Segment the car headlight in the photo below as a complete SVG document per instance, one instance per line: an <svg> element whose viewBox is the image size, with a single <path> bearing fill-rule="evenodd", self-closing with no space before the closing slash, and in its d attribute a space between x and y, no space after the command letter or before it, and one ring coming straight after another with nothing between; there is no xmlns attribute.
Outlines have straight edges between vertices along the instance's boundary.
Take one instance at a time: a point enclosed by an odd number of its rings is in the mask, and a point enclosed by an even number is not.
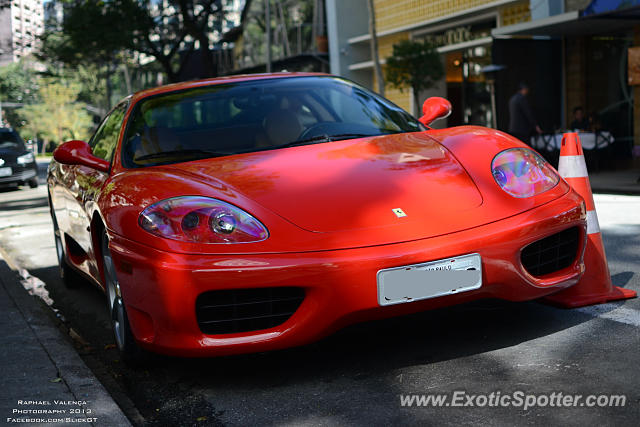
<svg viewBox="0 0 640 427"><path fill-rule="evenodd" d="M493 176L498 185L506 192L512 196L519 198L531 197L544 192L554 187L559 181L559 176L548 163L538 154L532 150L525 148L513 148L502 151L494 157L491 167Z"/></svg>
<svg viewBox="0 0 640 427"><path fill-rule="evenodd" d="M35 160L33 153L28 153L23 155L22 155L17 158L17 163L21 165L25 165L34 162Z"/></svg>
<svg viewBox="0 0 640 427"><path fill-rule="evenodd" d="M175 240L198 243L220 244L225 243L247 243L263 241L269 237L268 231L262 223L248 213L237 207L217 199L197 196L182 196L161 201L150 206L143 210L139 217L139 225L145 230L157 236Z"/></svg>

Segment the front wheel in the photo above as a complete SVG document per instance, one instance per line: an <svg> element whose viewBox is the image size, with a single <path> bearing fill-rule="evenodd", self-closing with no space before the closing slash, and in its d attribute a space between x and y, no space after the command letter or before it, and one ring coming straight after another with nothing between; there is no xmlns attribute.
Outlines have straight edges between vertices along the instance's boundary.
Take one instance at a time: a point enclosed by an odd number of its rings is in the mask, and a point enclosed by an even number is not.
<svg viewBox="0 0 640 427"><path fill-rule="evenodd" d="M31 189L34 189L38 187L38 181L37 177L35 178L33 178L28 181L28 184Z"/></svg>
<svg viewBox="0 0 640 427"><path fill-rule="evenodd" d="M105 285L110 321L117 347L126 362L137 362L143 360L144 352L136 343L132 333L115 268L109 247L108 236L103 232L102 239L102 253Z"/></svg>
<svg viewBox="0 0 640 427"><path fill-rule="evenodd" d="M62 234L54 222L54 237L57 257L59 268L59 276L66 287L70 289L76 288L80 286L83 280L77 272L68 264L62 240Z"/></svg>

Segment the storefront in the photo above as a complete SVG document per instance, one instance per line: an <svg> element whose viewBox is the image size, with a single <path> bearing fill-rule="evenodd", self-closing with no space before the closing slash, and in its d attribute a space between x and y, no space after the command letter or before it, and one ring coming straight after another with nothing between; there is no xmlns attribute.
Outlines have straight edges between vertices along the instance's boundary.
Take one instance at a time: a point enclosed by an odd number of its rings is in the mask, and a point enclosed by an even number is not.
<svg viewBox="0 0 640 427"><path fill-rule="evenodd" d="M574 110L580 106L589 120L589 130L595 132L609 132L613 137L613 142L598 148L596 166L608 169L617 169L636 166L640 159L640 121L638 103L640 96L640 87L629 83L628 62L630 48L640 44L640 1L596 1L590 3L587 8L515 25L495 29L491 32L494 38L494 62L499 63L507 61L519 50L527 50L529 58L529 69L536 72L526 74L532 88L532 101L536 102L534 108L540 115L541 125L545 131L560 131L569 129L574 117ZM561 95L558 103L547 102L548 93L540 94L537 84L546 80L558 81L559 86L552 89ZM514 85L512 73L504 73L506 87ZM555 104L560 106L559 111L544 115L545 108L553 109ZM549 46L543 57L539 54L545 50L534 45ZM502 85L498 91L508 90Z"/></svg>
<svg viewBox="0 0 640 427"><path fill-rule="evenodd" d="M447 121L447 125L452 126L464 124L471 124L491 127L494 121L491 99L491 88L487 74L483 71L491 62L492 45L491 30L496 27L496 17L492 16L488 19L482 17L465 25L453 27L441 32L429 32L425 30L416 32L412 35L412 39L425 39L433 44L441 55L445 70L444 82L440 84L440 95L446 97L456 106ZM424 93L422 97L426 98L429 94Z"/></svg>
<svg viewBox="0 0 640 427"><path fill-rule="evenodd" d="M454 113L446 120L437 121L438 126L470 123L489 126L496 120L491 104L491 86L487 75L481 70L492 63L492 42L491 31L501 25L510 25L530 19L528 0L462 0L454 2L435 2L408 0L374 0L376 17L378 52L382 69L393 50L393 45L403 40L428 38L435 44L447 69L446 78L433 88L421 93L419 98L424 99L429 96L443 96L451 99ZM377 88L371 53L371 38L366 17L367 2L362 0L341 1L337 0L327 0L327 10L331 59L331 72L345 76L373 89ZM411 89L401 89L385 85L385 96L406 110L418 113L421 105L414 105Z"/></svg>

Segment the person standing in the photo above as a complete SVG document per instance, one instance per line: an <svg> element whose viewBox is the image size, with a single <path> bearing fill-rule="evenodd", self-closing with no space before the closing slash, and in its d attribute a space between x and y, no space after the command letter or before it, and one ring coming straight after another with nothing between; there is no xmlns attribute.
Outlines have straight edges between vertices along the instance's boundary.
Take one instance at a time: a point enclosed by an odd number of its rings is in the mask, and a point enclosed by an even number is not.
<svg viewBox="0 0 640 427"><path fill-rule="evenodd" d="M510 116L508 133L522 141L530 146L530 138L534 130L539 134L543 132L537 123L527 98L530 89L526 83L520 83L518 87L518 91L509 99L509 112Z"/></svg>
<svg viewBox="0 0 640 427"><path fill-rule="evenodd" d="M591 124L589 119L585 116L583 108L580 106L574 108L573 112L574 114L574 119L571 124L570 129L573 130L587 131L591 130Z"/></svg>

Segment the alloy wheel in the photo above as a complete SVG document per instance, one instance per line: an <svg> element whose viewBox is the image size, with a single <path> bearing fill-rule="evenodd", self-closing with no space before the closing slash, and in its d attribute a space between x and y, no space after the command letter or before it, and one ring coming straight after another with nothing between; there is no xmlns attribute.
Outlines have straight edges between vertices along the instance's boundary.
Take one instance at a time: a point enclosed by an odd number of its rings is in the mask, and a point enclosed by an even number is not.
<svg viewBox="0 0 640 427"><path fill-rule="evenodd" d="M126 343L126 326L125 309L122 298L119 281L118 282L112 257L108 245L108 239L105 234L103 238L103 259L105 282L108 300L108 304L111 321L112 326L118 347L122 351Z"/></svg>

